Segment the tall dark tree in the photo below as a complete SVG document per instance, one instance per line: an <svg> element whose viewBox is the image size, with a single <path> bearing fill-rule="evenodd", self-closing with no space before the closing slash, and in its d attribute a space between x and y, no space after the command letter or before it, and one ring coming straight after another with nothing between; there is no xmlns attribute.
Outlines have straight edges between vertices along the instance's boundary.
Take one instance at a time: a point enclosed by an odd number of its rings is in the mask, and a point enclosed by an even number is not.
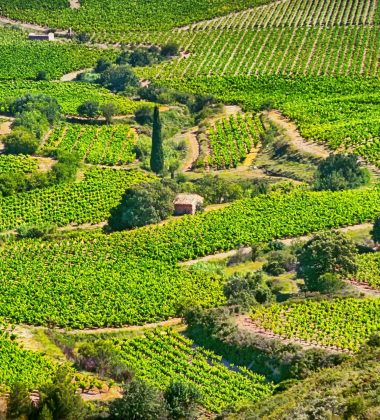
<svg viewBox="0 0 380 420"><path fill-rule="evenodd" d="M164 157L162 139L162 127L160 119L160 115L158 106L154 107L153 122L152 145L152 147L150 164L151 170L158 174L163 172L164 166Z"/></svg>

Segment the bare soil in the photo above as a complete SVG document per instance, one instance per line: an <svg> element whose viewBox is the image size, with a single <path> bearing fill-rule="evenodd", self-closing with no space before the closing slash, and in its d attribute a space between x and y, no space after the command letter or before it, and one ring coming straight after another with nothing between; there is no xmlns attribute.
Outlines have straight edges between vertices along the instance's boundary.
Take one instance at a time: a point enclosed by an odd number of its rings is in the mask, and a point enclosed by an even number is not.
<svg viewBox="0 0 380 420"><path fill-rule="evenodd" d="M277 126L284 131L285 134L296 149L297 149L301 152L313 155L313 156L324 159L328 157L330 153L328 149L324 146L320 144L312 142L307 141L301 136L295 123L291 121L285 117L277 110L273 110L267 113L269 120L273 122Z"/></svg>

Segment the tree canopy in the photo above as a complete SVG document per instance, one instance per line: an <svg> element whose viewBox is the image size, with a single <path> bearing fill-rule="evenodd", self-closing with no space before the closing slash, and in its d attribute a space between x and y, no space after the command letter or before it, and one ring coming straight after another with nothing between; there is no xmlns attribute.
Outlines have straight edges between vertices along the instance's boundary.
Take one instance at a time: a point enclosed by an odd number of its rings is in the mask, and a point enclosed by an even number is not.
<svg viewBox="0 0 380 420"><path fill-rule="evenodd" d="M303 246L298 255L298 265L297 272L298 276L304 279L307 289L311 291L325 291L326 280L332 277L321 277L327 274L332 274L339 277L353 274L357 271L356 258L356 248L354 242L346 236L338 232L332 231L317 234Z"/></svg>
<svg viewBox="0 0 380 420"><path fill-rule="evenodd" d="M172 189L161 182L141 183L127 190L123 196L120 204L115 208L111 210L111 215L108 221L108 225L111 230L121 230L139 227L150 224L158 223L173 214L174 210L174 206L173 202L175 195Z"/></svg>
<svg viewBox="0 0 380 420"><path fill-rule="evenodd" d="M353 155L335 154L336 155L331 155L320 163L317 170L315 185L315 190L329 190L334 191L357 188L368 183L370 177L367 169L361 167L357 156Z"/></svg>

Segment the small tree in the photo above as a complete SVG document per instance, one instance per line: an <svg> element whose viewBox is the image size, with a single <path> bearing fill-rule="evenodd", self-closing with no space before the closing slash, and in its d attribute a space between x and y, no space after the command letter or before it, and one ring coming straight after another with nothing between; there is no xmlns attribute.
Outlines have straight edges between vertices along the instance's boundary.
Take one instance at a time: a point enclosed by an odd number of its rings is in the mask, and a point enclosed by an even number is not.
<svg viewBox="0 0 380 420"><path fill-rule="evenodd" d="M97 73L101 73L108 69L112 65L108 60L104 58L100 58L97 62L95 66L94 71Z"/></svg>
<svg viewBox="0 0 380 420"><path fill-rule="evenodd" d="M117 115L118 111L118 110L117 106L113 103L105 103L107 104L103 104L100 108L102 115L105 119L107 124L112 124L112 120L115 115Z"/></svg>
<svg viewBox="0 0 380 420"><path fill-rule="evenodd" d="M118 92L124 91L128 87L139 87L139 80L137 77L128 66L112 66L105 70L101 75L100 80L100 84L109 89L113 91Z"/></svg>
<svg viewBox="0 0 380 420"><path fill-rule="evenodd" d="M172 42L163 46L161 50L161 55L164 57L172 57L177 56L179 52L179 48L178 44Z"/></svg>
<svg viewBox="0 0 380 420"><path fill-rule="evenodd" d="M163 172L164 167L164 157L162 139L162 128L160 119L160 115L158 106L154 107L153 122L152 143L152 147L150 165L152 171L158 174Z"/></svg>
<svg viewBox="0 0 380 420"><path fill-rule="evenodd" d="M311 291L320 291L324 292L328 287L328 281L329 277L322 277L329 273L334 274L330 279L336 282L337 277L345 276L353 274L357 271L356 258L356 248L353 241L339 232L332 231L321 233L316 235L303 246L298 256L298 267L297 272L298 276L304 279L307 289Z"/></svg>
<svg viewBox="0 0 380 420"><path fill-rule="evenodd" d="M336 155L331 155L320 163L317 170L315 185L315 190L328 190L335 191L355 188L367 184L370 178L368 170L361 167L357 156L351 155L338 154Z"/></svg>
<svg viewBox="0 0 380 420"><path fill-rule="evenodd" d="M39 71L38 72L36 76L36 81L46 81L48 80L48 76L46 72L47 71L41 70Z"/></svg>
<svg viewBox="0 0 380 420"><path fill-rule="evenodd" d="M99 104L98 102L94 101L86 101L77 108L77 111L79 115L87 118L94 118L98 117L100 113Z"/></svg>
<svg viewBox="0 0 380 420"><path fill-rule="evenodd" d="M172 381L166 390L164 396L166 403L166 407L168 411L170 418L175 420L178 419L191 419L196 417L196 407L201 397L200 392L196 389L194 385L182 382L183 381Z"/></svg>
<svg viewBox="0 0 380 420"><path fill-rule="evenodd" d="M158 223L173 214L174 210L173 202L175 194L172 189L160 182L153 183L142 183L127 190L124 195L119 205L115 208L111 210L111 215L108 221L108 225L111 230L121 230L134 228L150 224Z"/></svg>
<svg viewBox="0 0 380 420"><path fill-rule="evenodd" d="M153 114L151 108L147 107L148 106L143 106L135 111L135 121L142 125L147 124L152 124L153 122Z"/></svg>
<svg viewBox="0 0 380 420"><path fill-rule="evenodd" d="M31 414L33 409L29 391L23 384L15 384L12 388L10 393L8 402L7 407L7 418L12 419L16 419L27 418Z"/></svg>
<svg viewBox="0 0 380 420"><path fill-rule="evenodd" d="M33 133L32 133L26 129L18 128L11 133L6 136L3 140L5 153L10 154L19 154L30 155L36 152L39 146L39 142Z"/></svg>
<svg viewBox="0 0 380 420"><path fill-rule="evenodd" d="M379 244L380 242L380 215L378 216L377 216L374 222L373 227L370 233L371 235L372 240L377 244Z"/></svg>
<svg viewBox="0 0 380 420"><path fill-rule="evenodd" d="M162 398L157 390L141 380L134 380L124 386L124 396L115 400L110 404L110 408L109 410L111 419L116 420L154 420L162 418L165 418L163 402Z"/></svg>
<svg viewBox="0 0 380 420"><path fill-rule="evenodd" d="M15 116L22 113L26 111L32 111L36 110L40 112L45 115L50 125L53 125L60 120L61 116L61 107L58 103L56 99L44 94L26 94L26 95L15 100L11 102L9 106L9 110L10 114Z"/></svg>
<svg viewBox="0 0 380 420"><path fill-rule="evenodd" d="M81 420L86 418L86 407L81 397L76 392L76 388L70 379L72 379L69 370L65 367L60 367L57 372L51 384L45 386L41 392L41 401L39 407L40 416L43 412L46 419L55 418L53 419Z"/></svg>

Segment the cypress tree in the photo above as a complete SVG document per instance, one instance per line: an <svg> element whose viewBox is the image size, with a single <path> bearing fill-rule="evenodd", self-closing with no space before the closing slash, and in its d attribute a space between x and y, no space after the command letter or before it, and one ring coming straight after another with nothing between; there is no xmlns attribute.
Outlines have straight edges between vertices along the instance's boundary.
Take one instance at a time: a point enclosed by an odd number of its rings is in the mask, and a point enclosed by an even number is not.
<svg viewBox="0 0 380 420"><path fill-rule="evenodd" d="M162 128L160 118L159 109L156 105L154 109L153 122L152 145L151 157L150 164L151 170L158 174L163 172L164 167L164 158L162 140Z"/></svg>

